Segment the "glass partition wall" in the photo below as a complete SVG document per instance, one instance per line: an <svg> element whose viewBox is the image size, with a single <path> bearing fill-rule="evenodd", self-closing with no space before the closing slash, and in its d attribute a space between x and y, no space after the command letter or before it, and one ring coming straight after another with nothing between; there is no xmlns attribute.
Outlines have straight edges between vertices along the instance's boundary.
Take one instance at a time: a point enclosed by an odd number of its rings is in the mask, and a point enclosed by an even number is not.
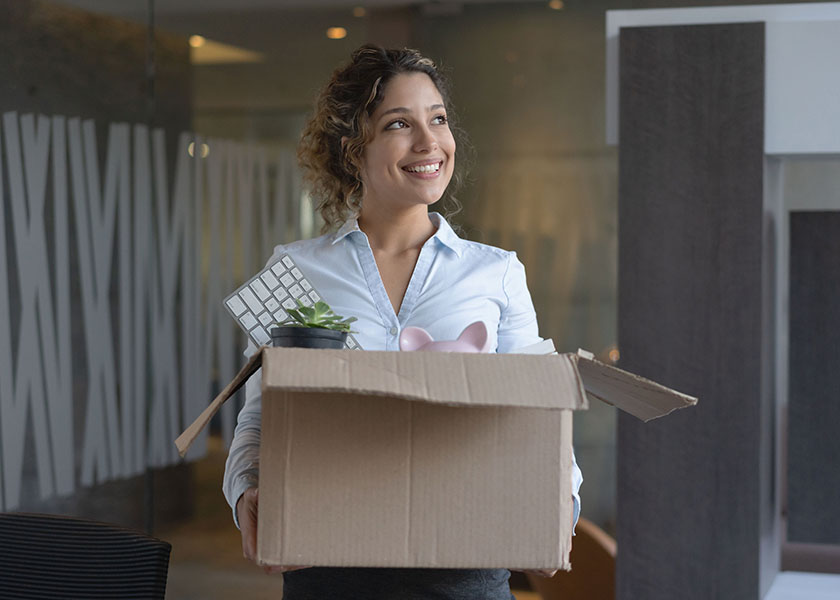
<svg viewBox="0 0 840 600"><path fill-rule="evenodd" d="M57 3L25 0L0 2L1 81L0 166L0 419L2 430L0 509L64 513L97 518L141 528L152 528L156 517L167 522L187 516L191 488L185 476L187 470L161 442L175 430L174 389L162 390L164 380L148 377L153 349L175 352L175 345L151 319L174 313L172 297L150 314L154 299L146 291L160 274L160 264L151 259L152 171L164 181L176 171L178 133L190 129L192 109L191 69L188 48L177 35L151 31L145 21L130 21ZM143 15L146 2L121 3ZM157 370L169 385L176 375L166 368ZM162 192L161 216L171 208Z"/></svg>
<svg viewBox="0 0 840 600"><path fill-rule="evenodd" d="M293 151L320 85L363 42L417 47L441 65L452 81L454 108L473 148L459 148L459 159L473 163L469 181L460 195L464 210L452 219L468 238L516 250L526 267L543 334L564 351L585 347L606 360L615 360L616 151L603 143L603 9L541 2L328 7L278 6L273 3L101 2L94 0L55 2L3 2L2 123L3 204L0 315L10 324L0 358L14 375L3 392L3 508L87 515L150 530L176 544L170 584L178 595L180 559L205 560L208 546L190 540L202 514L218 519L218 555L239 560L239 540L219 490L225 447L232 434L238 402L230 402L183 463L170 443L241 365L245 339L223 308L220 300L264 264L275 244L319 234L320 222L302 189ZM614 515L614 413L604 406L576 416L576 451L588 483L583 515L612 531ZM49 359L35 367L26 350L32 347ZM207 580L204 584L224 589L224 582Z"/></svg>

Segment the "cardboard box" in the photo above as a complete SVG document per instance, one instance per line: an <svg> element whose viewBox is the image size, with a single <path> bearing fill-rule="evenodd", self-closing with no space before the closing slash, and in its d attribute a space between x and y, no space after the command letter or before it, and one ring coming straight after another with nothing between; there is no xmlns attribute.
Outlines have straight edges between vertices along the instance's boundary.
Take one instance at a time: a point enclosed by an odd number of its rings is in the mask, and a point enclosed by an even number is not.
<svg viewBox="0 0 840 600"><path fill-rule="evenodd" d="M572 411L586 409L591 395L647 420L696 403L695 399L597 361L587 353L553 355L351 351L265 348L258 352L193 425L176 442L182 454L219 407L261 364L263 385L258 563L270 565L551 569L569 569L572 518L571 477Z"/></svg>

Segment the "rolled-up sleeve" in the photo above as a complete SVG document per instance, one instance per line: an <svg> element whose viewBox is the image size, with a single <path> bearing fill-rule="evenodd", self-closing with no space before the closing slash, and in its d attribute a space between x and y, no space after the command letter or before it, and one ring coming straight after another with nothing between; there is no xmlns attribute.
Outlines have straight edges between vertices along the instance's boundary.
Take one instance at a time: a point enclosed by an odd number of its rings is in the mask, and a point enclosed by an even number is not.
<svg viewBox="0 0 840 600"><path fill-rule="evenodd" d="M510 252L505 274L503 279L504 291L508 301L499 323L497 352L502 353L514 352L520 348L540 342L543 338L539 336L537 319L531 296L527 286L525 267L518 259L515 252ZM581 502L579 493L583 478L573 450L571 475L572 485L574 525L576 525L580 516Z"/></svg>

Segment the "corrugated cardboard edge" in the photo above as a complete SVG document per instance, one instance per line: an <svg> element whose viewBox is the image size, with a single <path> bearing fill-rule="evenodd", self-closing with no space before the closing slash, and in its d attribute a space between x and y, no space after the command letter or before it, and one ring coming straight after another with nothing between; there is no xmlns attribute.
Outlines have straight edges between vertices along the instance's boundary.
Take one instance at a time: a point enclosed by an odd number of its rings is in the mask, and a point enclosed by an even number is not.
<svg viewBox="0 0 840 600"><path fill-rule="evenodd" d="M251 356L246 364L213 401L175 441L179 454L183 458L192 444L203 429L226 401L245 384L245 382L262 366L263 350L268 346L263 346Z"/></svg>
<svg viewBox="0 0 840 600"><path fill-rule="evenodd" d="M576 356L571 354L549 356L506 354L366 351L362 353L343 350L317 350L290 348L271 348L263 362L263 388L292 392L349 393L453 406L489 406L577 410L587 407L587 400L577 372ZM527 386L527 394L521 391Z"/></svg>
<svg viewBox="0 0 840 600"><path fill-rule="evenodd" d="M636 417L645 422L667 415L676 410L696 405L698 398L679 392L653 381L599 361L590 352L579 350L577 356L577 366L587 395L596 398Z"/></svg>

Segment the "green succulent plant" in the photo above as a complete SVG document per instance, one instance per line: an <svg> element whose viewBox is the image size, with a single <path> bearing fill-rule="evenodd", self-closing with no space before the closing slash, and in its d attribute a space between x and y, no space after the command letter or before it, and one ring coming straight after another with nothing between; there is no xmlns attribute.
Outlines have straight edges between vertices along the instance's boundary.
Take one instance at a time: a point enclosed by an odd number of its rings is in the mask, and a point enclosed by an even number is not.
<svg viewBox="0 0 840 600"><path fill-rule="evenodd" d="M345 318L334 313L332 309L326 302L320 301L311 306L306 306L299 300L297 300L298 309L288 309L287 312L290 317L278 325L281 326L290 326L312 328L319 328L354 333L351 329L351 324L357 320L356 317Z"/></svg>

